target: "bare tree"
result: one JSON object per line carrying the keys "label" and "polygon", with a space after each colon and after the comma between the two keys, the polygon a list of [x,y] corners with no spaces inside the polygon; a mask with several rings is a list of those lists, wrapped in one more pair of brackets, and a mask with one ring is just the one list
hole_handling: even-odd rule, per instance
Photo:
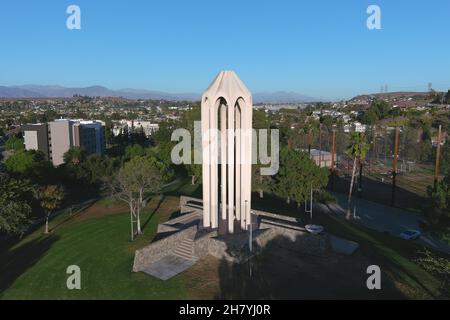
{"label": "bare tree", "polygon": [[[105,183],[109,194],[114,198],[127,204],[130,208],[131,230],[131,239],[134,240],[135,234],[142,234],[140,219],[141,210],[144,204],[144,197],[146,192],[153,193],[159,192],[161,190],[162,180],[161,174],[154,166],[152,162],[145,157],[136,157],[125,163],[116,176]],[[134,223],[136,223],[136,232],[134,232]]]}

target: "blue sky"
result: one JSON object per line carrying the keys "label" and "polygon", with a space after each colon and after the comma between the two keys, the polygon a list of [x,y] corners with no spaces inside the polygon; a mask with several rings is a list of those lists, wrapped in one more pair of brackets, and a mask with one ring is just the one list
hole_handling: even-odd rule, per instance
{"label": "blue sky", "polygon": [[[202,92],[220,70],[234,69],[252,91],[293,91],[311,96],[332,99],[350,97],[357,94],[379,91],[382,84],[388,84],[390,90],[426,90],[430,81],[436,89],[448,89],[450,85],[450,0],[415,1],[317,0],[300,1],[234,0],[221,1],[181,0],[147,1],[61,0],[2,0],[0,7],[0,85],[43,84],[56,84],[70,86],[102,85],[113,89],[128,88],[140,88],[173,92]],[[71,3],[81,7],[81,30],[67,30],[66,25],[66,9]],[[368,30],[366,9],[371,4],[379,5],[382,13],[382,30]]]}

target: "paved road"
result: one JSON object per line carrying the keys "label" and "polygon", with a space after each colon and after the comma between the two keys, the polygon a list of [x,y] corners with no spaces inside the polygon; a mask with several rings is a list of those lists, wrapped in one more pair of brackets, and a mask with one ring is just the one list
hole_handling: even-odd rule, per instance
{"label": "paved road", "polygon": [[[410,229],[420,230],[419,224],[420,216],[419,214],[397,208],[390,207],[379,204],[355,197],[353,202],[356,209],[356,219],[362,224],[372,229],[382,232],[386,232],[397,237],[403,231]],[[347,206],[347,196],[339,193],[332,193],[337,200],[337,204],[330,204],[327,209],[324,205],[318,205],[323,211],[340,215],[345,215]],[[445,253],[450,254],[450,246],[444,242],[434,239],[429,234],[424,234],[416,241],[423,245]]]}

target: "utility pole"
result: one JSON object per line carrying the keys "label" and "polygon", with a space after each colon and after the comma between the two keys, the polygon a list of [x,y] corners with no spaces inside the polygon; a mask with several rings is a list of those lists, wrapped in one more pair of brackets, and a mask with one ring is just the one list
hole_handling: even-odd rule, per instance
{"label": "utility pole", "polygon": [[398,127],[396,127],[395,132],[395,140],[394,155],[393,166],[393,170],[392,175],[393,173],[392,190],[392,198],[391,205],[394,206],[395,206],[395,202],[396,184],[397,166],[398,154],[398,143],[399,131]]}
{"label": "utility pole", "polygon": [[[359,173],[358,190],[358,196],[361,197],[362,195],[362,181],[363,167],[363,163],[361,158],[358,159],[359,169]],[[364,137],[364,133],[360,133],[358,134],[362,137]]]}
{"label": "utility pole", "polygon": [[437,186],[439,178],[439,173],[440,159],[440,155],[441,137],[441,133],[442,127],[440,124],[439,127],[437,141],[436,160],[435,168],[435,172],[434,187],[436,191],[437,187]]}
{"label": "utility pole", "polygon": [[313,213],[313,187],[311,183],[310,197],[309,202],[310,200],[310,205],[308,210],[308,201],[309,200],[305,199],[305,213],[309,213],[310,215],[310,219],[312,223]]}
{"label": "utility pole", "polygon": [[361,157],[359,160],[359,179],[358,196],[361,197],[362,195],[362,183],[363,167],[363,163]]}
{"label": "utility pole", "polygon": [[331,190],[334,191],[334,183],[335,165],[335,143],[336,133],[334,128],[332,131],[332,151],[331,170]]}
{"label": "utility pole", "polygon": [[319,168],[323,167],[322,166],[322,136],[321,123],[319,126]]}

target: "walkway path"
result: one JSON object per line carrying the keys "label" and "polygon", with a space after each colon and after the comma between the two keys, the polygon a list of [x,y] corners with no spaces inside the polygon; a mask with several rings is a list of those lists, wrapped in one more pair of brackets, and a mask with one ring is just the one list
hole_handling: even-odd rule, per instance
{"label": "walkway path", "polygon": [[197,260],[187,259],[174,254],[170,254],[151,264],[142,271],[147,274],[155,277],[162,280],[167,280],[180,273],[186,270],[195,264]]}
{"label": "walkway path", "polygon": [[[399,236],[401,232],[411,229],[420,230],[419,221],[421,217],[419,214],[408,211],[379,204],[355,197],[353,201],[356,211],[356,220],[365,226],[381,232],[386,232],[395,236]],[[346,212],[347,204],[347,196],[339,193],[333,193],[338,203],[327,205],[316,204],[316,207],[327,213],[332,213],[344,216]],[[420,244],[445,253],[450,254],[450,246],[443,242],[433,238],[427,234],[423,234],[420,239],[416,240]]]}

